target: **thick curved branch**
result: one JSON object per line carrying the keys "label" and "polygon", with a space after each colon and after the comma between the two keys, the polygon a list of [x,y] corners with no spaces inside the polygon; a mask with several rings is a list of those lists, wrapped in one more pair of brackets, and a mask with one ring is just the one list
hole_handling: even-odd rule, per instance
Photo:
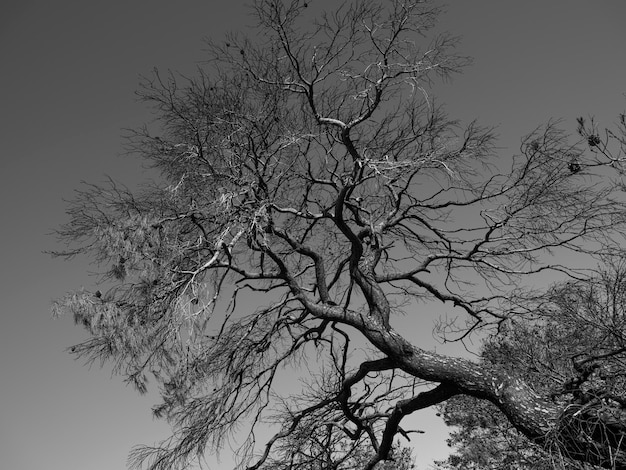
{"label": "thick curved branch", "polygon": [[455,387],[447,383],[442,383],[433,389],[423,392],[412,398],[399,401],[395,406],[393,411],[386,424],[381,443],[376,453],[368,462],[363,470],[372,470],[377,463],[388,458],[393,445],[393,440],[399,430],[399,426],[402,419],[406,416],[418,410],[430,407],[441,403],[458,394],[459,390]]}

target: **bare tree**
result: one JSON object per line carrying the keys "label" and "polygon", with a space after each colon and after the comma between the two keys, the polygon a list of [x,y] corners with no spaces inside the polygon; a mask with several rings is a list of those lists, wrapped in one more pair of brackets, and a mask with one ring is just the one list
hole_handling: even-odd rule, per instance
{"label": "bare tree", "polygon": [[[276,461],[291,462],[287,468],[304,468],[313,461],[334,462],[327,468],[346,469],[355,448],[369,448],[366,470],[392,457],[396,437],[411,435],[401,424],[405,416],[460,394],[491,401],[521,433],[542,446],[556,433],[577,446],[594,446],[594,465],[626,469],[626,457],[619,442],[568,432],[576,425],[562,419],[568,406],[534,390],[512,369],[429,352],[393,328],[398,314],[427,317],[443,303],[468,319],[447,329],[459,340],[480,329],[497,334],[502,325],[530,314],[544,301],[543,293],[531,287],[559,277],[580,278],[591,258],[615,249],[623,228],[623,205],[616,190],[622,153],[610,154],[607,141],[581,125],[594,152],[584,152],[552,123],[524,138],[520,154],[510,161],[494,154],[492,131],[473,123],[463,129],[436,107],[426,91],[430,80],[457,72],[468,60],[453,54],[454,39],[444,35],[429,39],[439,10],[428,1],[343,2],[335,12],[319,12],[301,1],[258,0],[254,7],[259,29],[250,39],[236,34],[209,46],[212,61],[193,78],[156,75],[145,82],[138,95],[154,108],[161,128],[134,132],[129,148],[161,172],[161,181],[134,192],[113,182],[80,190],[68,211],[70,221],[57,231],[69,246],[60,256],[86,255],[107,267],[103,282],[110,288],[98,296],[86,291],[71,293],[54,305],[57,312],[69,312],[90,332],[90,338],[72,349],[89,360],[112,361],[117,371],[145,392],[148,373],[157,379],[163,400],[153,413],[172,422],[173,437],[159,446],[135,449],[131,459],[155,469],[179,468],[196,455],[220,449],[231,436],[242,438],[241,464],[255,470]],[[287,394],[280,386],[286,373],[302,377],[302,390]],[[269,426],[274,436],[260,441]]]}

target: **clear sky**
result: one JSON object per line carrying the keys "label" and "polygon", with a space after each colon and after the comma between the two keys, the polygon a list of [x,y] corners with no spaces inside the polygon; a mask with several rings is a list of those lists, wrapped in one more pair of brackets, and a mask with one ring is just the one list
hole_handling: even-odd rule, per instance
{"label": "clear sky", "polygon": [[[202,37],[220,37],[226,30],[243,28],[250,23],[243,1],[151,0],[86,2],[77,0],[4,0],[0,12],[0,213],[3,221],[0,236],[0,468],[11,470],[123,470],[128,451],[134,444],[151,442],[167,436],[168,427],[151,419],[150,409],[155,397],[140,397],[117,378],[111,379],[108,369],[85,368],[64,350],[84,338],[82,331],[69,319],[51,320],[50,301],[69,290],[94,284],[85,260],[69,263],[51,259],[41,251],[58,248],[49,232],[64,220],[64,202],[82,180],[100,182],[106,173],[131,185],[142,179],[141,164],[121,155],[123,128],[139,126],[151,117],[133,95],[141,74],[148,75],[154,66],[190,72],[204,59]],[[451,1],[440,28],[465,36],[460,51],[474,57],[476,63],[453,81],[434,90],[452,115],[467,121],[476,117],[485,125],[499,126],[503,159],[516,152],[520,137],[550,118],[564,118],[563,126],[574,132],[577,115],[594,115],[609,126],[626,107],[626,33],[623,27],[626,10],[625,0],[466,0]],[[419,469],[426,469],[433,458],[445,457],[445,429],[427,413],[414,420],[426,433],[414,439]]]}

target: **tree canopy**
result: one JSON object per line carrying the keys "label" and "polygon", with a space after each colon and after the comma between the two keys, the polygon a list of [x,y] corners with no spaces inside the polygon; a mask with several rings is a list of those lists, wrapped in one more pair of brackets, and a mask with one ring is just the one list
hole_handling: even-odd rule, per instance
{"label": "tree canopy", "polygon": [[[460,341],[474,334],[495,337],[490,344],[502,346],[515,328],[535,328],[534,317],[554,302],[555,290],[541,287],[560,280],[583,283],[591,263],[621,252],[625,217],[622,184],[624,118],[619,132],[601,134],[594,123],[581,120],[578,139],[573,139],[551,122],[523,138],[519,154],[510,160],[497,155],[492,131],[474,122],[462,127],[434,103],[426,91],[431,80],[450,77],[469,62],[454,52],[455,38],[432,34],[439,9],[430,1],[342,2],[334,12],[321,12],[301,1],[259,0],[252,6],[258,27],[250,37],[237,33],[208,45],[209,61],[192,77],[154,72],[137,93],[155,112],[158,128],[143,127],[129,135],[128,149],[160,173],[159,179],[135,191],[114,182],[83,187],[68,208],[69,220],[57,232],[67,246],[58,256],[86,255],[104,267],[101,290],[71,292],[54,304],[56,313],[71,313],[91,337],[71,350],[92,361],[111,361],[116,371],[145,393],[149,375],[155,378],[162,400],[153,413],[171,422],[173,437],[157,446],[135,448],[130,460],[154,470],[180,468],[196,456],[222,449],[231,439],[240,442],[240,464],[247,469],[373,468],[388,459],[402,460],[397,438],[411,438],[401,422],[408,414],[460,396],[490,402],[520,434],[548,452],[607,468],[626,469],[624,445],[612,435],[588,433],[582,427],[592,413],[572,391],[553,397],[554,389],[540,386],[548,370],[530,378],[523,363],[465,359],[435,353],[410,341],[393,326],[401,314],[419,321],[447,306],[463,319],[446,327],[447,339]],[[595,413],[593,418],[624,430],[623,401],[610,404],[611,416]],[[571,356],[562,361],[581,359],[582,367],[596,363],[587,356]],[[301,387],[284,386],[287,376],[301,378]],[[556,381],[562,386],[579,376],[562,374]]]}

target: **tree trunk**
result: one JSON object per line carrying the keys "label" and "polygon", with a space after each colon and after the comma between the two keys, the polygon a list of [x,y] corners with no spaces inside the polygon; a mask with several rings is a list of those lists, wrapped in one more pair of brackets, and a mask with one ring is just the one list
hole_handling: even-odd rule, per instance
{"label": "tree trunk", "polygon": [[[538,394],[522,380],[493,366],[471,362],[464,359],[444,356],[417,348],[394,331],[383,327],[374,319],[354,316],[348,320],[355,326],[380,350],[397,363],[399,368],[420,379],[452,385],[462,393],[492,402],[499,408],[518,431],[559,458],[563,457],[614,470],[626,470],[626,427],[623,420],[617,419],[615,413],[602,412],[602,405],[586,406],[558,403]],[[341,312],[345,322],[346,313]]]}

